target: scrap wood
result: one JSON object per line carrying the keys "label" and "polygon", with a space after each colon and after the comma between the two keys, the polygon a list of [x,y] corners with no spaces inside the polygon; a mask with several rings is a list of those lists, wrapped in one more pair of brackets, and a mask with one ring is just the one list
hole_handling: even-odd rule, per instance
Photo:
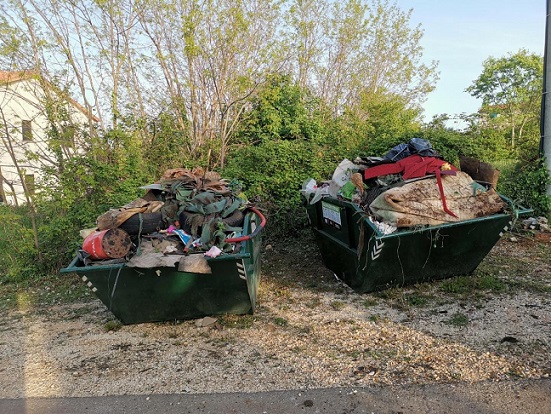
{"label": "scrap wood", "polygon": [[500,173],[499,169],[493,167],[491,164],[483,162],[475,158],[463,156],[460,156],[460,169],[468,174],[475,180],[483,182],[490,183],[496,189]]}

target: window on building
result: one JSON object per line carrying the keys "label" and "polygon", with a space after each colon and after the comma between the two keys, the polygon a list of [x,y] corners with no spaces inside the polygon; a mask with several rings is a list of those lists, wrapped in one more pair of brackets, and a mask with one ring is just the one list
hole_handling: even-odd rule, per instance
{"label": "window on building", "polygon": [[35,194],[35,178],[34,174],[26,174],[25,177],[25,185],[28,192],[31,195]]}
{"label": "window on building", "polygon": [[32,130],[32,124],[30,120],[23,120],[22,123],[22,135],[23,141],[32,141],[33,137]]}

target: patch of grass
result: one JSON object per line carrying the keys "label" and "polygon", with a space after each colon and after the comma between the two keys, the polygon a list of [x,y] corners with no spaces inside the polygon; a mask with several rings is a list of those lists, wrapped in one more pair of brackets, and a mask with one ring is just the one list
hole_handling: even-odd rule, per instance
{"label": "patch of grass", "polygon": [[239,329],[248,329],[252,327],[256,318],[252,315],[234,315],[226,314],[228,315],[223,315],[218,318],[218,322],[225,327]]}
{"label": "patch of grass", "polygon": [[350,332],[356,332],[360,330],[361,328],[357,323],[356,321],[352,320],[350,320],[349,323],[350,323],[350,327],[349,328]]}
{"label": "patch of grass", "polygon": [[378,303],[377,299],[369,298],[362,302],[363,307],[366,308],[372,307],[377,305]]}
{"label": "patch of grass", "polygon": [[12,292],[4,294],[3,293],[0,297],[0,312],[2,313],[6,313],[10,310],[16,308],[17,302],[15,294]]}
{"label": "patch of grass", "polygon": [[85,298],[88,300],[95,298],[95,295],[91,295],[89,289],[83,281],[78,276],[62,275],[63,276],[56,275],[47,277],[40,281],[33,282],[33,284],[38,290],[42,302],[51,303],[73,303],[81,301]]}
{"label": "patch of grass", "polygon": [[330,304],[333,310],[338,311],[342,310],[345,306],[345,303],[340,301],[332,301]]}
{"label": "patch of grass", "polygon": [[306,302],[305,304],[308,308],[313,309],[319,307],[322,303],[320,297],[316,297]]}
{"label": "patch of grass", "polygon": [[123,326],[121,322],[117,320],[113,320],[106,322],[103,327],[104,332],[108,332],[112,331],[114,332],[120,330],[122,327]]}
{"label": "patch of grass", "polygon": [[37,299],[36,295],[32,292],[26,291],[19,291],[16,298],[17,302],[17,306],[19,310],[24,311],[28,311],[32,309],[36,304]]}
{"label": "patch of grass", "polygon": [[530,292],[539,293],[551,293],[551,281],[546,281],[524,280],[509,280],[505,283],[513,290],[517,290],[522,289]]}
{"label": "patch of grass", "polygon": [[368,318],[369,321],[376,323],[381,319],[379,315],[375,314],[371,315]]}
{"label": "patch of grass", "polygon": [[441,288],[444,292],[454,294],[465,294],[471,290],[471,286],[470,277],[462,276],[457,277],[445,280],[446,281],[442,282]]}
{"label": "patch of grass", "polygon": [[289,300],[292,296],[290,287],[284,286],[278,286],[276,289],[271,292],[275,297]]}
{"label": "patch of grass", "polygon": [[498,293],[507,290],[507,286],[505,282],[499,278],[492,274],[481,274],[475,279],[477,288],[484,290],[493,292]]}
{"label": "patch of grass", "polygon": [[429,301],[432,297],[423,294],[419,294],[415,293],[413,294],[409,294],[405,296],[405,300],[408,305],[413,306],[417,306],[421,307],[427,305]]}
{"label": "patch of grass", "polygon": [[305,286],[307,289],[316,290],[321,287],[320,282],[315,280],[310,280],[305,283]]}
{"label": "patch of grass", "polygon": [[399,299],[402,297],[403,293],[403,289],[399,288],[389,288],[389,289],[373,292],[373,295],[376,297],[387,300],[394,300]]}
{"label": "patch of grass", "polygon": [[284,327],[288,326],[288,320],[284,318],[280,317],[275,317],[273,321],[275,325],[282,327]]}
{"label": "patch of grass", "polygon": [[86,306],[84,306],[77,309],[72,309],[71,314],[67,316],[67,319],[70,320],[78,319],[90,313],[91,312],[91,308]]}
{"label": "patch of grass", "polygon": [[212,344],[212,345],[216,347],[223,348],[233,343],[235,343],[235,339],[231,336],[225,335],[218,337],[217,336],[213,337],[209,336],[207,340],[206,338],[206,343]]}
{"label": "patch of grass", "polygon": [[476,276],[460,276],[445,280],[441,283],[441,288],[445,293],[464,295],[471,295],[482,292],[486,292],[499,293],[507,290],[507,284],[495,275],[486,273],[482,273]]}
{"label": "patch of grass", "polygon": [[382,291],[375,292],[371,295],[375,296],[367,299],[363,302],[363,307],[366,308],[378,305],[380,301],[376,299],[381,299],[387,302],[391,306],[397,309],[406,310],[411,307],[418,307],[427,306],[431,301],[435,300],[435,297],[429,293],[433,287],[429,284],[423,283],[425,284],[418,284],[404,288],[393,288]]}
{"label": "patch of grass", "polygon": [[352,350],[348,351],[345,351],[345,355],[346,354],[352,358],[354,359],[358,359],[362,354],[362,352],[358,350]]}
{"label": "patch of grass", "polygon": [[311,333],[312,333],[312,327],[310,326],[303,326],[298,329],[298,332],[303,335],[307,335]]}
{"label": "patch of grass", "polygon": [[363,350],[363,355],[370,358],[375,360],[379,360],[389,358],[393,358],[397,356],[398,355],[398,351],[393,349],[371,349],[367,348]]}
{"label": "patch of grass", "polygon": [[[259,294],[263,296],[267,296],[271,297],[284,299],[288,299],[292,297],[292,290],[299,285],[293,281],[286,278],[280,277],[275,277],[271,276],[266,276],[262,281],[259,286]],[[264,267],[263,272],[264,274]]]}
{"label": "patch of grass", "polygon": [[92,300],[96,297],[90,293],[88,287],[77,277],[73,277],[66,275],[52,275],[39,278],[35,278],[16,282],[0,282],[0,311],[5,311],[13,309],[23,309],[35,311],[43,305],[56,304],[68,304]]}
{"label": "patch of grass", "polygon": [[[29,283],[23,282],[18,283],[2,282],[0,285],[0,311],[6,311],[16,309],[20,309],[22,298],[27,298],[23,301],[28,305],[31,303],[37,303],[36,295],[31,293],[32,289]],[[31,301],[31,296],[34,298]]]}
{"label": "patch of grass", "polygon": [[452,326],[459,327],[463,327],[467,326],[470,322],[469,318],[466,315],[462,313],[458,312],[451,316],[451,318],[447,321],[445,323]]}

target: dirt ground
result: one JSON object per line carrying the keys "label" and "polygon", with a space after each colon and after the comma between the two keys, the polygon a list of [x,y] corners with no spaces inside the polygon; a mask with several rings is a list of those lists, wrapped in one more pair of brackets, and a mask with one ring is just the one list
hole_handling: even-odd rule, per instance
{"label": "dirt ground", "polygon": [[323,264],[313,240],[309,237],[296,243],[264,245],[258,307],[253,315],[216,317],[216,321],[202,320],[121,326],[99,300],[95,298],[76,275],[64,276],[72,279],[59,293],[56,285],[44,284],[0,298],[0,398],[126,395],[185,393],[189,394],[289,390],[311,390],[330,387],[359,387],[385,385],[471,383],[546,378],[551,375],[551,256],[549,232],[534,236],[506,234],[472,275],[368,294],[355,293],[336,278]]}

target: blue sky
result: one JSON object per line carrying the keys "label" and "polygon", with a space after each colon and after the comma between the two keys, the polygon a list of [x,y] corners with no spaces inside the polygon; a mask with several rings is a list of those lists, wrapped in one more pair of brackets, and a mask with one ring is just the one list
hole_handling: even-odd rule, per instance
{"label": "blue sky", "polygon": [[424,48],[424,61],[429,62],[434,60],[439,61],[440,78],[435,89],[429,96],[425,104],[425,120],[429,121],[434,114],[446,113],[452,115],[463,113],[475,113],[479,108],[481,102],[463,91],[482,73],[482,63],[490,56],[500,58],[524,48],[543,57],[546,18],[546,0],[396,0],[397,5],[403,10],[413,9],[411,20],[411,25],[421,24],[424,34],[421,44]]}

